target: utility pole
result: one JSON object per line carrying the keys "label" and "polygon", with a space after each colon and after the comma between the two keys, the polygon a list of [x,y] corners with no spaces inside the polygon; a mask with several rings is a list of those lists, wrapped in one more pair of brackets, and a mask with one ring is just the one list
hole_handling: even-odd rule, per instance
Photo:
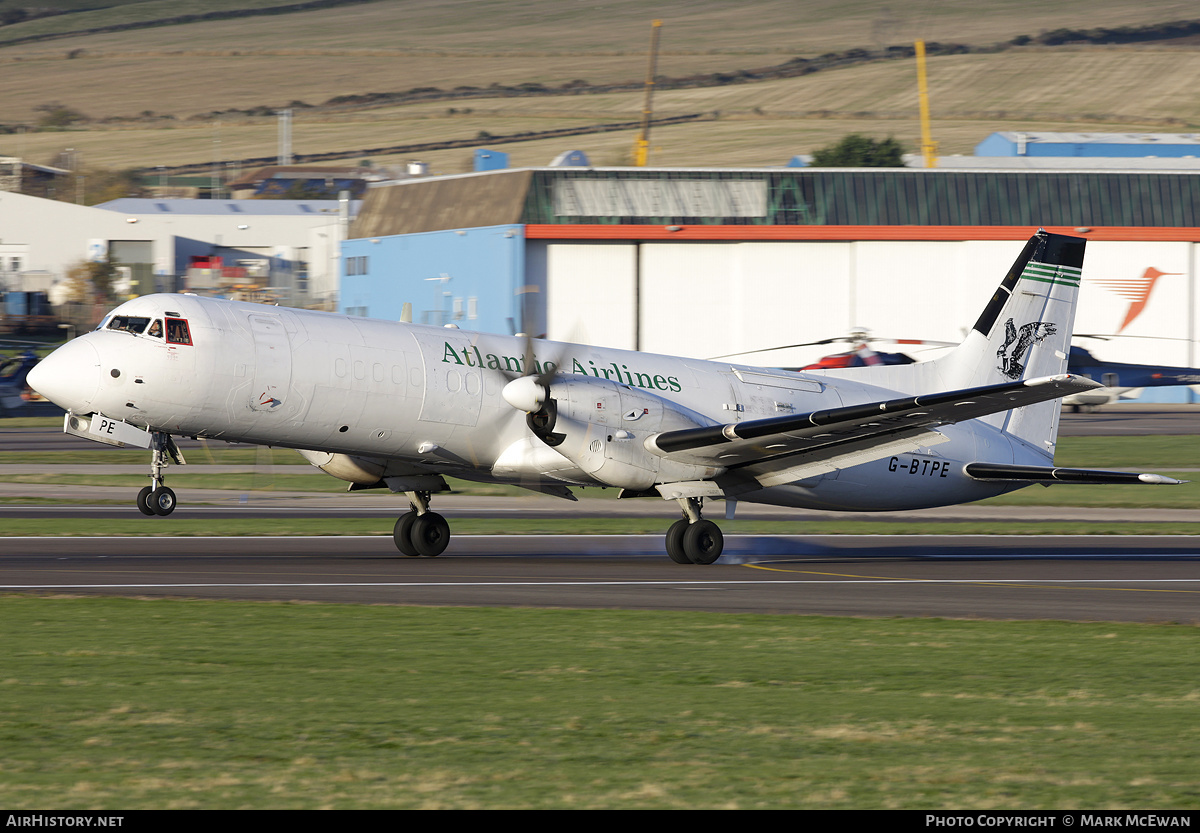
{"label": "utility pole", "polygon": [[292,111],[290,108],[278,111],[278,153],[277,162],[279,166],[291,165],[293,161],[292,150]]}

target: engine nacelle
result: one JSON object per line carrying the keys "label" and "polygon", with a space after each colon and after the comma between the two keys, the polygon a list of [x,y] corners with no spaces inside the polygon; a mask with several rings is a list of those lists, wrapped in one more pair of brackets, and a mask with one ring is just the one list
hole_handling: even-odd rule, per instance
{"label": "engine nacelle", "polygon": [[321,451],[297,450],[310,464],[335,477],[362,486],[372,486],[380,482],[386,468],[384,462],[342,454],[337,454]]}
{"label": "engine nacelle", "polygon": [[635,490],[649,489],[657,483],[707,479],[719,473],[717,468],[672,462],[647,450],[643,442],[649,436],[663,431],[710,426],[714,422],[698,413],[644,390],[608,380],[567,378],[555,382],[549,387],[550,398],[541,412],[531,415],[530,424],[537,435],[593,478],[609,485]]}

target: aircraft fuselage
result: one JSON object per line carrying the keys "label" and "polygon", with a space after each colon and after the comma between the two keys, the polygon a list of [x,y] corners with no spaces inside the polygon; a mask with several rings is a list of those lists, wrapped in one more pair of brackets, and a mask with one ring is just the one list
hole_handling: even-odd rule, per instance
{"label": "aircraft fuselage", "polygon": [[[644,439],[663,430],[769,418],[876,401],[898,393],[852,380],[541,340],[533,342],[536,367],[529,371],[522,338],[181,295],[151,295],[129,301],[112,312],[99,329],[60,348],[77,369],[69,385],[51,397],[75,414],[95,413],[170,434],[319,451],[365,461],[379,473],[437,472],[479,480],[643,489],[655,483],[704,477],[713,471],[663,471],[670,464],[645,451]],[[1044,462],[997,428],[975,420],[968,429],[956,424],[939,426],[940,445],[901,450],[739,496],[740,500],[801,507],[850,510],[906,509],[976,500],[1011,490],[1016,485],[978,482],[962,473],[964,463],[980,459],[1002,462]],[[530,436],[525,415],[502,398],[501,391],[515,376],[548,370],[554,363],[571,407],[587,415],[589,438],[586,450],[569,459]],[[115,316],[164,323],[157,335],[144,328],[111,329]]]}

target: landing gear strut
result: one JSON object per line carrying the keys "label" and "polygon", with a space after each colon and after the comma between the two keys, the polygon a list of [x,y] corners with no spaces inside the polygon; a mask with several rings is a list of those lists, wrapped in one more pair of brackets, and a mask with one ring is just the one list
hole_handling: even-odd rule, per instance
{"label": "landing gear strut", "polygon": [[443,516],[429,509],[430,492],[418,491],[405,492],[410,502],[411,510],[400,517],[396,523],[393,536],[396,547],[405,555],[412,557],[418,556],[433,557],[439,556],[447,547],[450,537],[450,526]]}
{"label": "landing gear strut", "polygon": [[716,524],[701,517],[702,498],[681,498],[677,500],[685,517],[670,526],[666,536],[666,549],[669,557],[675,562],[681,564],[712,564],[719,558],[723,549],[723,535]]}
{"label": "landing gear strut", "polygon": [[152,485],[145,487],[138,493],[136,501],[138,509],[146,516],[156,515],[163,516],[171,514],[177,506],[176,494],[170,488],[165,486],[164,470],[170,461],[181,466],[185,462],[181,453],[168,433],[152,431],[152,452],[151,473]]}

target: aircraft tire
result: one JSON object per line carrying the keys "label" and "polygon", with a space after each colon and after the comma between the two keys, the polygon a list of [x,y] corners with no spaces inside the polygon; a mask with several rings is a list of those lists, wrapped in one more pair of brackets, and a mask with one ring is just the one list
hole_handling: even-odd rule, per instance
{"label": "aircraft tire", "polygon": [[449,542],[450,536],[449,524],[440,514],[433,512],[428,512],[423,515],[418,515],[413,524],[411,533],[412,543],[420,555],[427,557],[435,557],[444,552]]}
{"label": "aircraft tire", "polygon": [[681,519],[673,524],[668,530],[666,537],[666,551],[671,560],[679,564],[690,564],[694,563],[684,550],[682,542],[689,523],[686,519]]}
{"label": "aircraft tire", "polygon": [[412,530],[417,517],[415,512],[409,511],[398,519],[394,528],[393,538],[396,547],[404,556],[415,557],[420,555],[412,540]]}
{"label": "aircraft tire", "polygon": [[165,516],[170,514],[175,510],[177,503],[176,494],[169,488],[164,486],[158,489],[153,490],[147,498],[147,503],[152,510],[156,515]]}
{"label": "aircraft tire", "polygon": [[147,486],[138,492],[136,501],[138,509],[143,514],[149,516],[156,515],[153,509],[149,504],[148,499],[153,490],[151,486]]}
{"label": "aircraft tire", "polygon": [[714,563],[721,555],[723,548],[723,535],[717,525],[711,521],[701,520],[688,526],[684,533],[682,543],[683,550],[691,559],[693,563],[706,565]]}

